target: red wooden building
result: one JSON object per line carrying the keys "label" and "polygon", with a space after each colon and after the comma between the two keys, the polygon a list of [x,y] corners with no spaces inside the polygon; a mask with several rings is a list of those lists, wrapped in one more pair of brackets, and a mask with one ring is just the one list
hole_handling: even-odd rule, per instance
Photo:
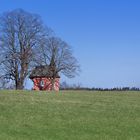
{"label": "red wooden building", "polygon": [[60,82],[60,77],[57,73],[54,80],[53,75],[53,73],[50,67],[51,66],[38,66],[36,67],[35,68],[31,73],[31,75],[29,77],[33,82],[34,83],[33,90],[47,90],[49,91],[53,89],[53,90],[58,91],[59,91],[60,84],[59,80]]}

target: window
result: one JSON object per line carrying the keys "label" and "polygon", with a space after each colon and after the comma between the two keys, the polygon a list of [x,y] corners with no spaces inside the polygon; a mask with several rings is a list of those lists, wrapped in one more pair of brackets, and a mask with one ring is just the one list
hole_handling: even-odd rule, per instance
{"label": "window", "polygon": [[42,79],[40,82],[40,87],[44,87],[44,81]]}

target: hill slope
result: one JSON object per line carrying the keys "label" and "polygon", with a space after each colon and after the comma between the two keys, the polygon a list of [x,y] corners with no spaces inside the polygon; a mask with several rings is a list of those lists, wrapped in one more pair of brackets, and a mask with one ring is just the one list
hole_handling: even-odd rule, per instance
{"label": "hill slope", "polygon": [[52,93],[29,91],[0,91],[0,140],[64,140],[126,140],[139,140],[140,138],[140,92],[105,92],[71,91],[65,91],[56,93]]}

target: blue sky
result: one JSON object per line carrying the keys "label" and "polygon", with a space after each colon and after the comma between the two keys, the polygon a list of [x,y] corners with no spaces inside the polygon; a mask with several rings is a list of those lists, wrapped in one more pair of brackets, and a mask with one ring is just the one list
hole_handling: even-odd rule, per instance
{"label": "blue sky", "polygon": [[[77,58],[81,66],[81,71],[80,75],[73,79],[68,79],[62,76],[61,81],[66,81],[69,83],[79,83],[83,86],[94,87],[118,87],[127,86],[134,87],[132,86],[140,87],[140,7],[140,0],[0,0],[0,13],[18,8],[21,8],[29,12],[36,13],[40,15],[45,24],[52,28],[58,36],[59,36],[71,45],[73,49],[75,57]],[[32,84],[28,82],[30,88]]]}

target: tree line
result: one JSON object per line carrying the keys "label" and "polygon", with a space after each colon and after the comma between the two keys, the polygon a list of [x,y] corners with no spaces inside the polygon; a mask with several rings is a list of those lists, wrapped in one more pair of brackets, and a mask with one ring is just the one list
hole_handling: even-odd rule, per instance
{"label": "tree line", "polygon": [[92,87],[94,88],[84,87],[74,87],[76,86],[72,87],[74,86],[66,87],[60,86],[60,89],[63,90],[77,90],[90,91],[140,91],[140,88],[134,87],[128,87],[114,88],[98,88]]}
{"label": "tree line", "polygon": [[69,84],[65,81],[63,81],[60,85],[60,89],[63,90],[80,90],[95,91],[140,91],[140,88],[134,87],[120,87],[106,88],[102,88],[90,87],[92,88],[87,87],[83,87],[80,83],[74,84]]}

